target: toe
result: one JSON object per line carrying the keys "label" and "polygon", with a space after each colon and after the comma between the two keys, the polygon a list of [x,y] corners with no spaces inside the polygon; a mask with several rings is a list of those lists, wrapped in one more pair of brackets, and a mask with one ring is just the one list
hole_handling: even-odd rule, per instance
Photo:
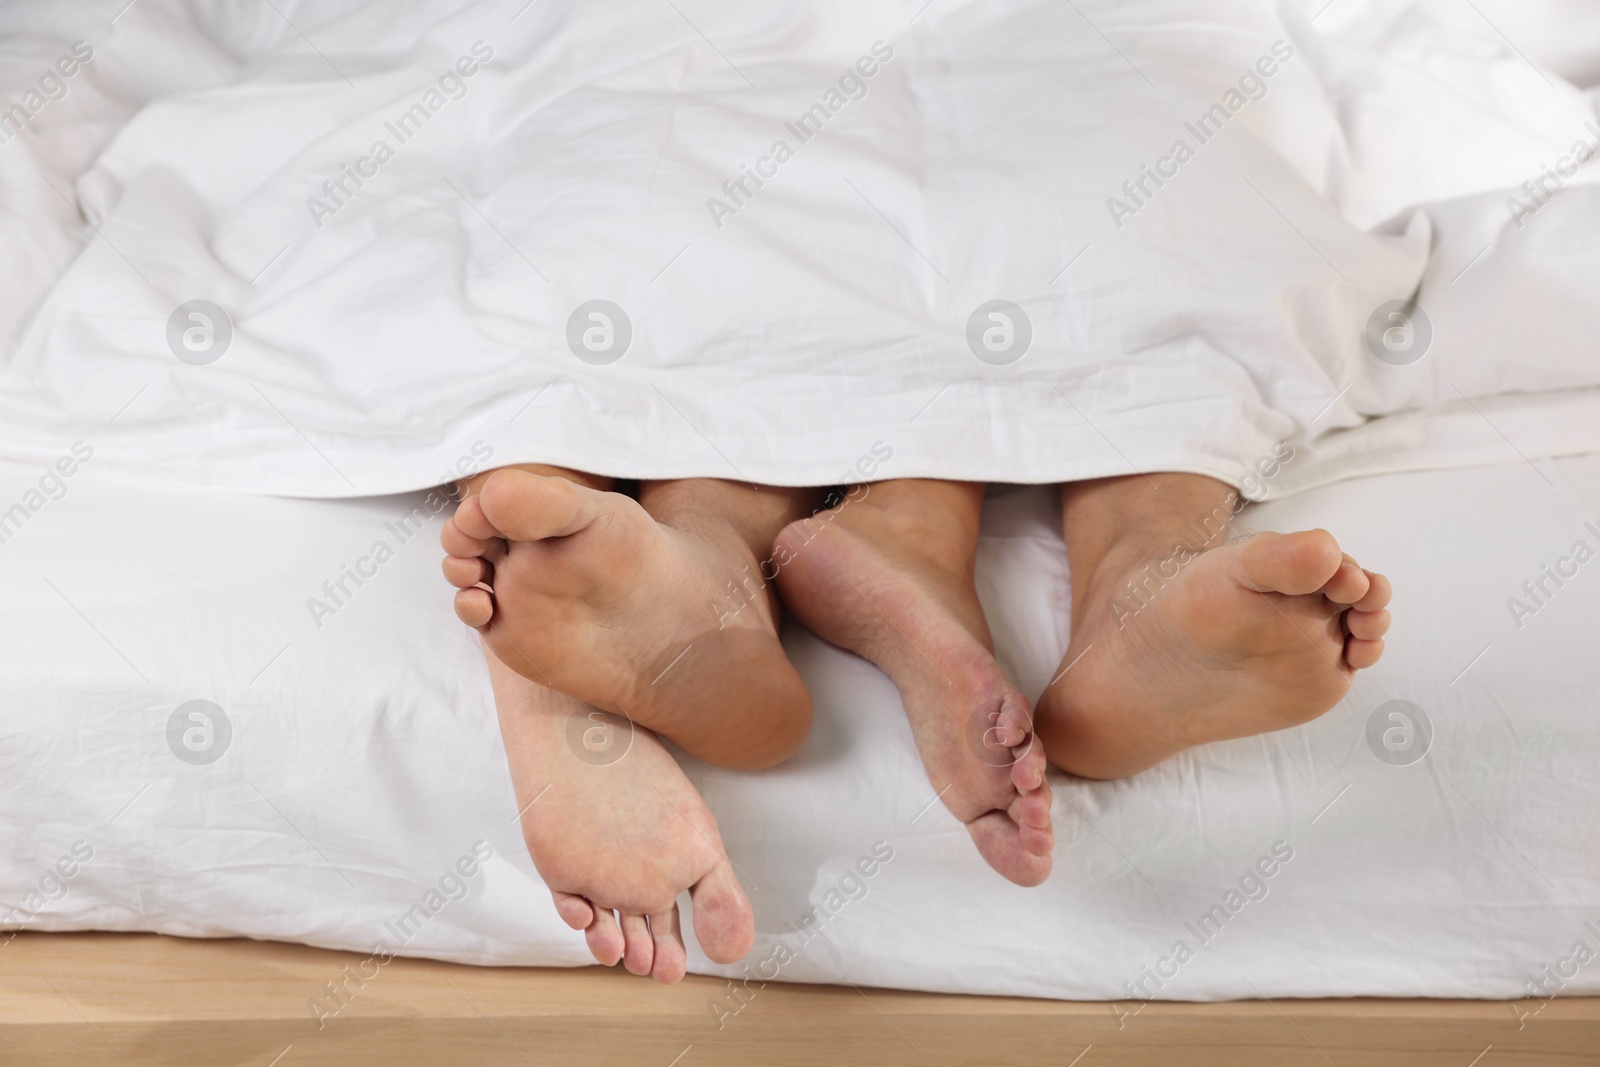
{"label": "toe", "polygon": [[[1041,854],[1032,851],[1025,844],[1023,830],[1008,812],[990,811],[967,824],[968,830],[978,850],[988,864],[1008,880],[1023,886],[1035,886],[1045,881],[1051,871],[1052,859],[1048,850]],[[1030,843],[1037,843],[1036,830],[1030,836]]]}
{"label": "toe", "polygon": [[490,593],[483,589],[474,587],[459,590],[455,595],[454,602],[455,612],[460,620],[470,626],[480,629],[488,625],[494,614],[493,598]]}
{"label": "toe", "polygon": [[625,969],[638,976],[651,974],[654,958],[654,943],[646,917],[639,914],[622,914],[620,925],[625,944],[622,960]]}
{"label": "toe", "polygon": [[1353,669],[1358,670],[1370,668],[1378,662],[1384,649],[1384,642],[1380,640],[1368,640],[1352,637],[1345,644],[1345,661]]}
{"label": "toe", "polygon": [[[627,499],[587,488],[563,478],[542,476],[519,470],[506,469],[494,472],[484,483],[480,494],[472,499],[480,503],[478,511],[500,536],[517,541],[534,541],[573,534],[591,525],[619,501]],[[475,534],[476,528],[467,526],[467,532]]]}
{"label": "toe", "polygon": [[1020,794],[1026,794],[1039,788],[1044,782],[1047,765],[1047,761],[1042,745],[1034,734],[1029,733],[1023,744],[1013,749],[1014,762],[1011,769],[1011,782]]}
{"label": "toe", "polygon": [[994,719],[994,728],[988,739],[992,747],[1011,748],[1022,745],[1027,741],[1032,729],[1031,715],[1025,702],[1018,696],[1008,696],[1003,700],[998,713]]}
{"label": "toe", "polygon": [[1032,856],[1049,859],[1054,847],[1054,839],[1053,830],[1026,826],[1019,828],[1019,840],[1024,850]]}
{"label": "toe", "polygon": [[474,557],[483,555],[488,548],[490,541],[470,536],[457,523],[454,517],[444,523],[440,536],[441,546],[450,557]]}
{"label": "toe", "polygon": [[1285,534],[1263,534],[1249,541],[1240,555],[1238,577],[1247,587],[1259,592],[1276,592],[1288,595],[1306,595],[1321,590],[1343,566],[1344,557],[1334,537],[1323,529]]}
{"label": "toe", "polygon": [[656,980],[664,984],[674,983],[682,979],[686,972],[686,951],[680,932],[678,911],[675,904],[671,909],[649,916],[649,924],[654,943],[654,960],[651,973]]}
{"label": "toe", "polygon": [[1369,581],[1369,587],[1365,595],[1351,606],[1358,610],[1368,612],[1376,611],[1388,607],[1392,596],[1392,587],[1385,575],[1367,570],[1365,573]]}
{"label": "toe", "polygon": [[719,964],[736,962],[750,952],[754,943],[754,921],[751,906],[730,864],[725,859],[690,890],[694,907],[693,921],[696,937],[708,957]]}
{"label": "toe", "polygon": [[589,902],[583,897],[552,890],[552,895],[559,916],[574,930],[585,930],[594,922],[595,910]]}
{"label": "toe", "polygon": [[1036,856],[1046,856],[1052,851],[1054,843],[1050,792],[1046,785],[1020,795],[1010,806],[1007,813],[1018,828],[1019,842],[1025,851]]}
{"label": "toe", "polygon": [[1322,587],[1321,591],[1331,602],[1342,605],[1351,605],[1362,599],[1369,592],[1370,580],[1365,571],[1347,555],[1343,555],[1343,561],[1331,579]]}
{"label": "toe", "polygon": [[459,589],[464,589],[488,582],[491,575],[490,569],[486,561],[478,557],[467,558],[455,556],[446,556],[441,565],[444,576],[449,583]]}
{"label": "toe", "polygon": [[1349,635],[1354,638],[1371,641],[1382,638],[1388,631],[1391,620],[1390,613],[1386,610],[1368,612],[1351,609],[1345,613],[1345,626]]}
{"label": "toe", "polygon": [[586,940],[593,957],[604,966],[613,966],[623,957],[626,943],[622,932],[613,914],[609,909],[595,908],[595,918],[586,931]]}
{"label": "toe", "polygon": [[[450,522],[446,524],[446,530],[453,526],[459,536],[452,534],[452,540],[458,543],[466,543],[461,540],[483,543],[506,536],[495,527],[485,514],[480,496],[473,496],[463,501],[458,507]],[[446,544],[446,550],[450,552],[450,546]],[[442,531],[441,541],[445,536]]]}

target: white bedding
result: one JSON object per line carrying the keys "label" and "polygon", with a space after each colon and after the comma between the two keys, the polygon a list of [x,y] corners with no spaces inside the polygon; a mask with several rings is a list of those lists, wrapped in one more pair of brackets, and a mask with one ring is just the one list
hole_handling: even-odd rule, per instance
{"label": "white bedding", "polygon": [[[987,869],[925,781],[893,687],[873,667],[796,629],[785,640],[816,701],[816,728],[800,755],[772,772],[744,776],[688,763],[748,884],[759,927],[750,971],[804,939],[790,928],[842,886],[838,909],[779,975],[786,980],[1116,1000],[1131,1014],[1144,967],[1171,974],[1144,991],[1165,998],[1385,995],[1520,998],[1524,1013],[1540,1007],[1524,984],[1565,968],[1565,992],[1600,994],[1600,962],[1574,963],[1574,943],[1600,949],[1596,672],[1600,561],[1573,562],[1575,541],[1600,549],[1600,456],[1359,479],[1246,510],[1247,527],[1330,526],[1356,556],[1394,576],[1396,624],[1385,657],[1334,711],[1302,729],[1199,748],[1128,781],[1096,784],[1056,777],[1057,870],[1043,887],[1021,890]],[[561,925],[519,842],[514,801],[474,635],[450,616],[431,526],[402,540],[398,523],[421,496],[315,501],[138,485],[97,473],[98,454],[59,484],[35,467],[0,462],[0,505],[39,490],[49,501],[0,546],[0,901],[0,925],[282,939],[370,952],[375,948],[475,963],[577,965],[589,960],[581,937]],[[986,510],[978,580],[1004,663],[1030,695],[1043,688],[1067,643],[1068,576],[1048,490],[997,489]],[[1415,763],[1391,766],[1368,742],[1372,714],[1392,699],[1414,702],[1431,722],[1431,746]],[[381,538],[395,553],[334,616],[315,622],[307,601]],[[200,759],[167,731],[176,710],[195,699],[217,704],[232,730],[190,738]],[[1517,624],[1507,602],[1547,567],[1577,571]],[[1264,857],[1272,877],[1249,881],[1218,935],[1203,943],[1185,926],[1222,904]],[[462,862],[474,873],[445,880],[438,911],[402,942],[392,927]],[[857,882],[845,872],[877,847],[893,857]],[[692,970],[742,977],[740,967],[717,968],[691,949]],[[1170,954],[1180,939],[1195,951],[1180,967]]]}
{"label": "white bedding", "polygon": [[[1600,449],[1600,249],[1596,111],[1600,10],[1589,4],[1385,0],[1109,3],[812,0],[801,5],[346,0],[255,5],[209,0],[69,5],[17,0],[0,11],[4,72],[22,100],[80,40],[94,53],[0,150],[0,333],[0,456],[47,464],[78,438],[94,443],[97,469],[146,479],[309,496],[354,496],[421,488],[477,452],[629,476],[712,475],[791,485],[840,482],[880,440],[894,451],[881,473],[1040,483],[1162,467],[1238,480],[1281,439],[1297,443],[1286,490],[1364,473],[1499,461],[1508,437],[1532,457]],[[1362,334],[1381,304],[1416,297],[1432,336],[1395,334],[1398,363],[1374,356]],[[587,318],[600,298],[622,309],[632,337],[616,363],[580,359],[568,335],[604,347],[606,322]],[[1029,348],[982,349],[990,300],[1009,300],[1027,316]],[[1521,189],[1558,167],[1558,196]],[[197,299],[225,311],[209,325],[188,317]],[[819,134],[789,129],[815,104]],[[1220,133],[1194,126],[1216,104]],[[770,177],[732,192],[749,167]]]}
{"label": "white bedding", "polygon": [[[485,963],[583,964],[587,950],[556,918],[523,850],[476,639],[449,615],[434,529],[405,528],[420,488],[487,465],[537,459],[626,476],[718,475],[783,484],[843,482],[876,452],[876,475],[1042,482],[1160,468],[1197,471],[1252,487],[1251,463],[1288,439],[1297,451],[1262,491],[1302,492],[1246,513],[1255,526],[1330,525],[1352,552],[1396,578],[1398,622],[1385,659],[1336,710],[1304,729],[1194,751],[1125,783],[1056,782],[1057,874],[1026,891],[989,872],[926,785],[892,687],[875,669],[795,629],[785,639],[817,702],[817,728],[800,757],[760,777],[691,766],[757,907],[756,972],[782,942],[799,953],[779,977],[979,993],[1136,999],[1377,994],[1482,997],[1600,991],[1594,640],[1600,563],[1574,563],[1575,542],[1599,549],[1600,458],[1541,459],[1600,449],[1599,164],[1574,167],[1558,194],[1519,216],[1509,198],[1595,141],[1600,13],[1592,4],[1373,0],[1250,2],[849,4],[302,2],[16,0],[0,8],[0,108],[24,107],[26,129],[0,135],[0,739],[0,926],[255,936]],[[1065,647],[1069,583],[1047,490],[1013,487],[989,501],[979,579],[1004,661],[1026,691],[1039,692]],[[731,218],[706,206],[866,55],[875,71]],[[623,307],[633,334],[619,361],[581,360],[566,339],[573,312],[599,298]],[[1026,309],[1032,343],[1015,363],[968,348],[969,316],[996,298]],[[1377,358],[1362,331],[1382,302],[1415,296],[1430,325],[1431,343]],[[336,204],[323,188],[419,101],[426,124]],[[1206,144],[1184,129],[1268,55],[1275,71]],[[381,539],[394,554],[331,618],[308,602]],[[1196,154],[1118,218],[1107,202],[1187,135]],[[1379,758],[1415,721],[1387,718],[1395,699],[1421,707],[1432,729],[1427,755],[1403,767]],[[194,300],[225,309],[227,349],[183,346]],[[1545,565],[1578,569],[1548,596],[1511,608]],[[829,912],[819,938],[794,931],[813,906]],[[427,918],[397,935],[396,923],[420,901]]]}

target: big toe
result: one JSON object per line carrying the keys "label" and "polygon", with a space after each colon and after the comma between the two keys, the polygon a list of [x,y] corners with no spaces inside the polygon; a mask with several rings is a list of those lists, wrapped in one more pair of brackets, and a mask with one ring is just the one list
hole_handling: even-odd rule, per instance
{"label": "big toe", "polygon": [[1019,747],[1025,744],[1032,730],[1032,716],[1025,701],[1018,695],[1012,694],[1002,699],[999,709],[991,715],[992,727],[985,735],[985,743],[993,749],[1006,749]]}
{"label": "big toe", "polygon": [[535,541],[572,534],[588,526],[604,513],[614,494],[603,493],[579,485],[564,478],[544,476],[509,468],[495,471],[484,483],[480,493],[463,504],[459,512],[469,513],[469,525],[463,526],[468,535],[479,536],[480,527],[471,525],[468,504],[476,502],[485,524],[499,536],[516,541]]}
{"label": "big toe", "polygon": [[1031,887],[1044,883],[1053,868],[1050,845],[1054,842],[1049,830],[1019,824],[1009,812],[990,811],[967,824],[968,830],[979,852],[988,864],[1004,877],[1020,886]]}
{"label": "big toe", "polygon": [[1258,592],[1275,592],[1290,595],[1305,595],[1319,591],[1339,572],[1345,558],[1335,538],[1327,531],[1318,529],[1287,534],[1261,534],[1247,543],[1239,558],[1239,576],[1248,587]]}
{"label": "big toe", "polygon": [[689,891],[694,905],[693,923],[697,940],[708,957],[718,963],[734,963],[750,952],[754,944],[754,921],[752,908],[730,864],[725,859]]}

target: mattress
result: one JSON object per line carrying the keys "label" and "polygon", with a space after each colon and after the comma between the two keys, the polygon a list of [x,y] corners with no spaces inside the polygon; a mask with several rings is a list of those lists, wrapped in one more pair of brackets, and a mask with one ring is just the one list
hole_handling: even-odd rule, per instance
{"label": "mattress", "polygon": [[[1329,713],[1303,728],[1197,748],[1128,780],[1099,783],[1054,776],[1055,874],[1044,886],[1023,890],[988,870],[925,780],[893,686],[874,667],[789,625],[783,639],[815,699],[815,730],[797,757],[763,774],[730,773],[683,760],[714,814],[756,910],[756,949],[740,965],[713,966],[691,944],[690,970],[735,978],[1112,1000],[1128,1015],[1144,1000],[1373,995],[1509,998],[1600,992],[1600,796],[1596,637],[1600,632],[1600,455],[1525,463],[1507,443],[1504,464],[1357,479],[1249,507],[1240,520],[1248,528],[1330,527],[1353,554],[1395,580],[1395,622],[1386,657]],[[0,925],[45,930],[148,930],[195,937],[241,936],[494,965],[589,963],[582,937],[563,926],[519,841],[517,813],[475,635],[452,618],[435,540],[440,520],[420,494],[324,501],[231,494],[107,478],[86,440],[57,467],[0,463],[0,849]],[[1004,665],[1027,694],[1039,693],[1066,646],[1070,581],[1049,489],[999,486],[987,499],[977,579]],[[386,560],[330,614],[310,605],[381,541]]]}

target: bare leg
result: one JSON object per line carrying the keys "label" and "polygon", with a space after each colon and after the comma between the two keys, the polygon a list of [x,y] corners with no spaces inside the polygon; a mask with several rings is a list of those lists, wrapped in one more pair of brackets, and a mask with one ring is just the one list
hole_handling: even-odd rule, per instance
{"label": "bare leg", "polygon": [[1237,497],[1224,483],[1195,474],[1159,473],[1068,484],[1061,488],[1064,530],[1073,583],[1071,642],[1056,678],[1037,703],[1040,736],[1051,761],[1071,773],[1098,779],[1133,774],[1193,745],[1297,726],[1326,712],[1343,698],[1356,671],[1378,662],[1389,622],[1390,583],[1343,554],[1331,533],[1321,530],[1226,540]]}
{"label": "bare leg", "polygon": [[[527,847],[565,922],[584,933],[595,959],[608,966],[622,960],[630,971],[673,983],[685,974],[686,960],[676,900],[687,889],[693,898],[695,934],[709,958],[729,963],[747,954],[754,941],[751,907],[724,853],[715,821],[696,791],[655,735],[642,727],[610,740],[622,746],[618,758],[583,759],[571,745],[574,717],[584,717],[580,729],[594,729],[583,703],[514,672],[485,650]],[[459,531],[447,525],[445,573],[453,583],[466,589],[486,575],[485,564],[467,552]],[[609,481],[553,468],[522,468],[546,477],[562,477],[596,490],[609,489]],[[489,476],[481,474],[463,487],[470,497]],[[505,546],[483,546],[497,559]]]}
{"label": "bare leg", "polygon": [[984,485],[923,480],[900,480],[856,487],[837,508],[788,526],[778,538],[773,557],[785,603],[814,633],[879,665],[897,685],[930,781],[945,806],[967,826],[982,856],[1004,876],[1025,886],[1041,883],[1050,872],[1053,841],[1043,753],[1033,739],[1029,703],[1000,670],[974,584],[974,566]]}
{"label": "bare leg", "polygon": [[526,470],[499,470],[484,479],[478,494],[465,500],[451,521],[458,616],[483,631],[486,645],[514,671],[660,733],[696,756],[722,766],[753,770],[780,762],[796,750],[810,728],[809,696],[777,640],[778,601],[761,578],[761,563],[779,529],[811,511],[821,491],[768,488],[707,478],[645,484],[639,500]]}

